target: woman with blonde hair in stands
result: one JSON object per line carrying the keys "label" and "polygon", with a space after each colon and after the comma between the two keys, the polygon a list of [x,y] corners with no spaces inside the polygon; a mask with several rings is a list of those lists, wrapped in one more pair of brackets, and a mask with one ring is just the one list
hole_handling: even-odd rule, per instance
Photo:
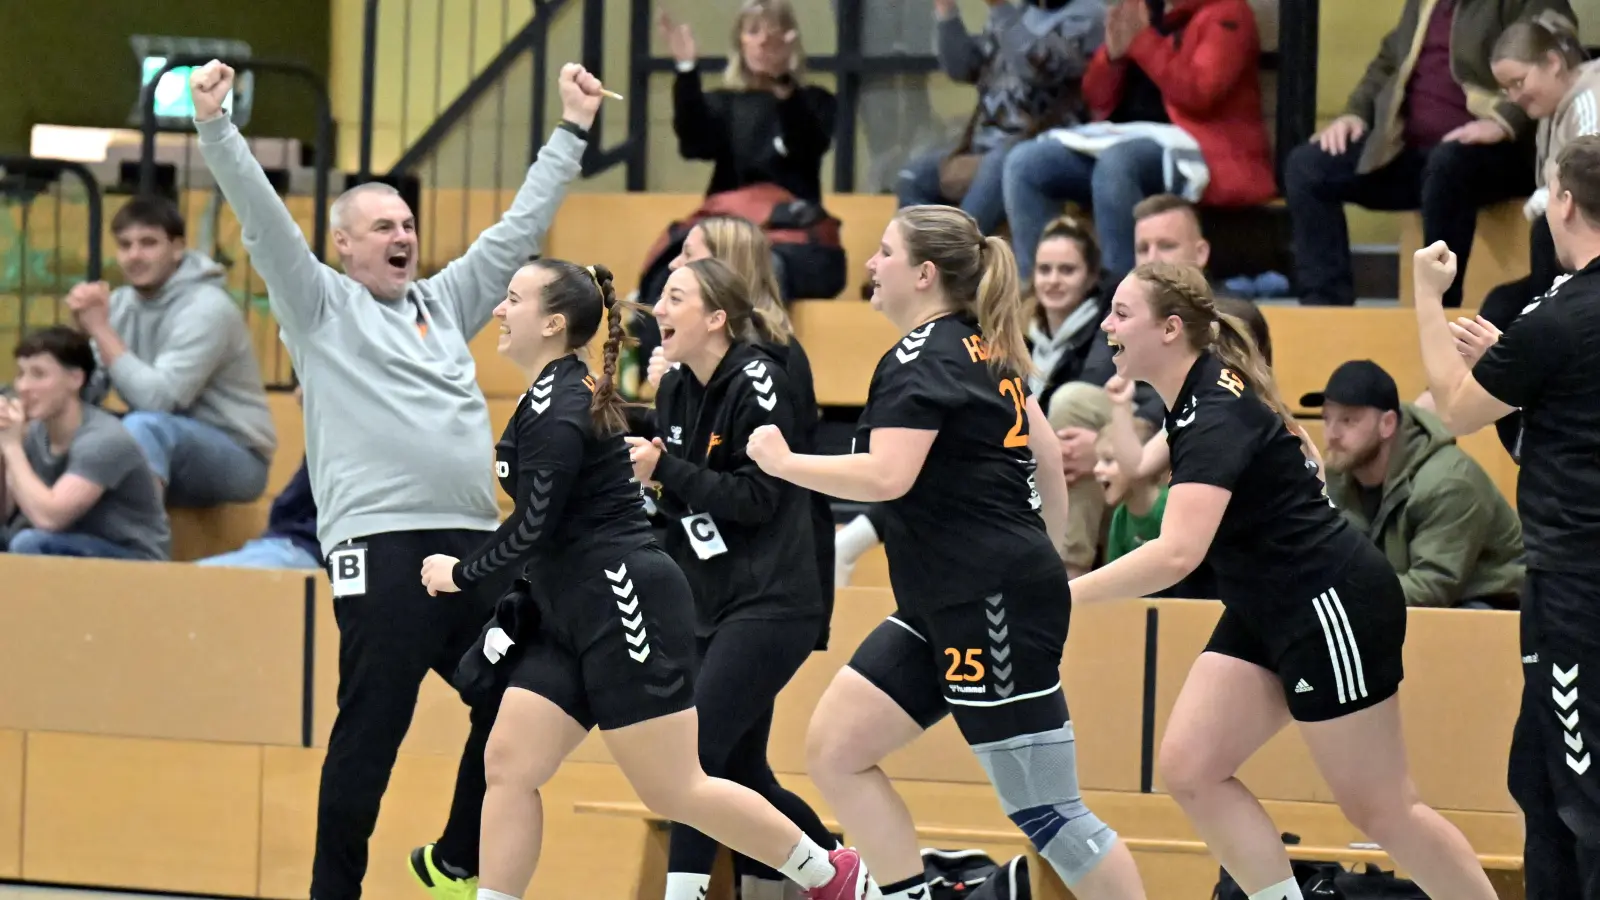
{"label": "woman with blonde hair in stands", "polygon": [[912,206],[897,211],[871,261],[872,305],[904,335],[882,358],[873,377],[851,454],[828,456],[795,453],[776,429],[760,427],[750,437],[748,454],[765,472],[841,499],[883,504],[889,572],[898,610],[868,636],[819,701],[808,732],[809,773],[874,871],[885,900],[914,900],[927,892],[917,835],[908,810],[881,768],[880,762],[950,713],[994,785],[1003,808],[1080,899],[1137,900],[1145,895],[1131,856],[1112,830],[1084,806],[1077,783],[1074,736],[1058,674],[1071,611],[1067,575],[1057,552],[1066,523],[1066,489],[1057,442],[1026,382],[1033,371],[1025,336],[1027,316],[1010,247],[1003,239],[982,236],[972,216],[949,206]]}
{"label": "woman with blonde hair in stands", "polygon": [[[1193,665],[1170,717],[1159,757],[1164,783],[1223,866],[1252,900],[1301,900],[1279,832],[1258,801],[1236,777],[1239,767],[1284,726],[1294,721],[1341,809],[1358,829],[1380,845],[1430,897],[1489,900],[1496,895],[1461,832],[1422,802],[1408,771],[1398,699],[1407,618],[1401,583],[1382,552],[1333,508],[1304,440],[1245,324],[1221,312],[1200,269],[1156,262],[1139,266],[1120,284],[1105,322],[1120,377],[1112,395],[1126,406],[1134,380],[1154,385],[1167,408],[1166,433],[1153,439],[1171,452],[1170,483],[1159,536],[1104,566],[1071,581],[1076,603],[1147,596],[1168,587],[1209,561],[1224,610],[1207,646]],[[1118,463],[1128,471],[1140,471],[1138,441],[1118,439]]]}
{"label": "woman with blonde hair in stands", "polygon": [[1499,303],[1484,302],[1482,312],[1490,324],[1503,331],[1526,303],[1546,292],[1561,271],[1544,213],[1548,202],[1545,168],[1572,138],[1600,132],[1600,62],[1590,61],[1573,22],[1554,10],[1546,10],[1533,17],[1515,21],[1502,32],[1491,50],[1491,70],[1506,95],[1537,123],[1534,177],[1538,187],[1523,207],[1531,225],[1530,273],[1525,284]]}

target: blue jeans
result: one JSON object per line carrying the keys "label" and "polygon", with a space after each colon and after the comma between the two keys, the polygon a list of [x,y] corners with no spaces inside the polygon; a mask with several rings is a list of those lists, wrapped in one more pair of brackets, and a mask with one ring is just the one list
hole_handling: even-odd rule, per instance
{"label": "blue jeans", "polygon": [[27,527],[13,535],[9,543],[9,552],[13,554],[90,558],[132,559],[137,558],[134,551],[97,536],[74,532],[51,532]]}
{"label": "blue jeans", "polygon": [[154,472],[166,487],[166,504],[171,507],[197,508],[252,501],[260,497],[267,484],[268,462],[242,446],[221,429],[187,416],[161,412],[135,411],[123,417],[122,422],[140,447]]}
{"label": "blue jeans", "polygon": [[1133,207],[1144,198],[1165,191],[1162,147],[1152,139],[1125,140],[1102,151],[1097,158],[1073,151],[1054,138],[1042,136],[1018,146],[1007,158],[1003,175],[1004,210],[1011,227],[1012,243],[1022,276],[1031,278],[1038,241],[1049,221],[1061,215],[1064,202],[1071,201],[1092,208],[1105,272],[1117,281],[1134,268]]}
{"label": "blue jeans", "polygon": [[[986,235],[994,233],[1005,219],[1006,210],[1002,190],[1002,176],[1008,154],[1017,144],[1006,143],[988,152],[981,162],[965,197],[960,200],[959,206],[975,220],[981,232]],[[940,165],[949,154],[945,149],[922,154],[911,159],[900,172],[897,179],[896,193],[899,207],[928,204],[952,204],[952,200],[941,195],[939,173]]]}
{"label": "blue jeans", "polygon": [[238,550],[197,560],[194,564],[202,566],[268,569],[302,569],[317,570],[323,568],[320,560],[286,537],[268,535],[250,541]]}

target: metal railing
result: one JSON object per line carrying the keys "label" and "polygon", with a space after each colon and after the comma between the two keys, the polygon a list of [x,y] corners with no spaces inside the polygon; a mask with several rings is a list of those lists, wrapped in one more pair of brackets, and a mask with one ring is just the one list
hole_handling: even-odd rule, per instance
{"label": "metal railing", "polygon": [[[102,270],[103,205],[100,184],[88,167],[75,162],[14,156],[0,156],[0,309],[15,302],[14,319],[8,314],[0,323],[0,333],[10,331],[2,364],[9,372],[11,343],[31,328],[61,322],[65,314],[59,301],[76,282],[100,280]],[[75,180],[81,187],[81,196],[70,196],[66,184]],[[68,225],[81,214],[81,230]]]}

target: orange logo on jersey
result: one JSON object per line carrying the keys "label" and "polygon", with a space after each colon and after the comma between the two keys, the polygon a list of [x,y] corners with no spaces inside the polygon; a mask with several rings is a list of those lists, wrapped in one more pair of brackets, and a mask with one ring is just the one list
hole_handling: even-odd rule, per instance
{"label": "orange logo on jersey", "polygon": [[1217,382],[1218,385],[1229,391],[1237,397],[1241,395],[1242,391],[1245,387],[1245,383],[1239,376],[1229,369],[1224,368],[1220,370],[1219,378]]}
{"label": "orange logo on jersey", "polygon": [[593,376],[585,376],[583,380],[584,385],[593,393],[596,389],[596,383]]}
{"label": "orange logo on jersey", "polygon": [[963,339],[963,344],[967,350],[972,362],[988,361],[989,352],[986,344],[981,336],[974,335]]}
{"label": "orange logo on jersey", "polygon": [[708,441],[706,452],[706,458],[708,459],[714,447],[715,447],[723,443],[722,438],[717,434],[713,432]]}

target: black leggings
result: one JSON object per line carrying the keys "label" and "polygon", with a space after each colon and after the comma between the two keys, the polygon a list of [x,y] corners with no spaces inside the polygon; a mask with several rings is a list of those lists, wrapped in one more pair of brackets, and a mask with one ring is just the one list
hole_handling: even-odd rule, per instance
{"label": "black leggings", "polygon": [[[698,712],[700,760],[706,774],[736,782],[760,794],[822,847],[831,848],[834,841],[814,811],[800,798],[781,786],[767,760],[767,745],[776,697],[814,648],[822,623],[815,620],[741,621],[724,624],[710,637],[700,639],[700,663],[695,688],[695,704]],[[709,875],[716,857],[717,843],[681,822],[672,824],[668,871]],[[741,873],[776,881],[782,876],[750,860],[739,860]]]}

